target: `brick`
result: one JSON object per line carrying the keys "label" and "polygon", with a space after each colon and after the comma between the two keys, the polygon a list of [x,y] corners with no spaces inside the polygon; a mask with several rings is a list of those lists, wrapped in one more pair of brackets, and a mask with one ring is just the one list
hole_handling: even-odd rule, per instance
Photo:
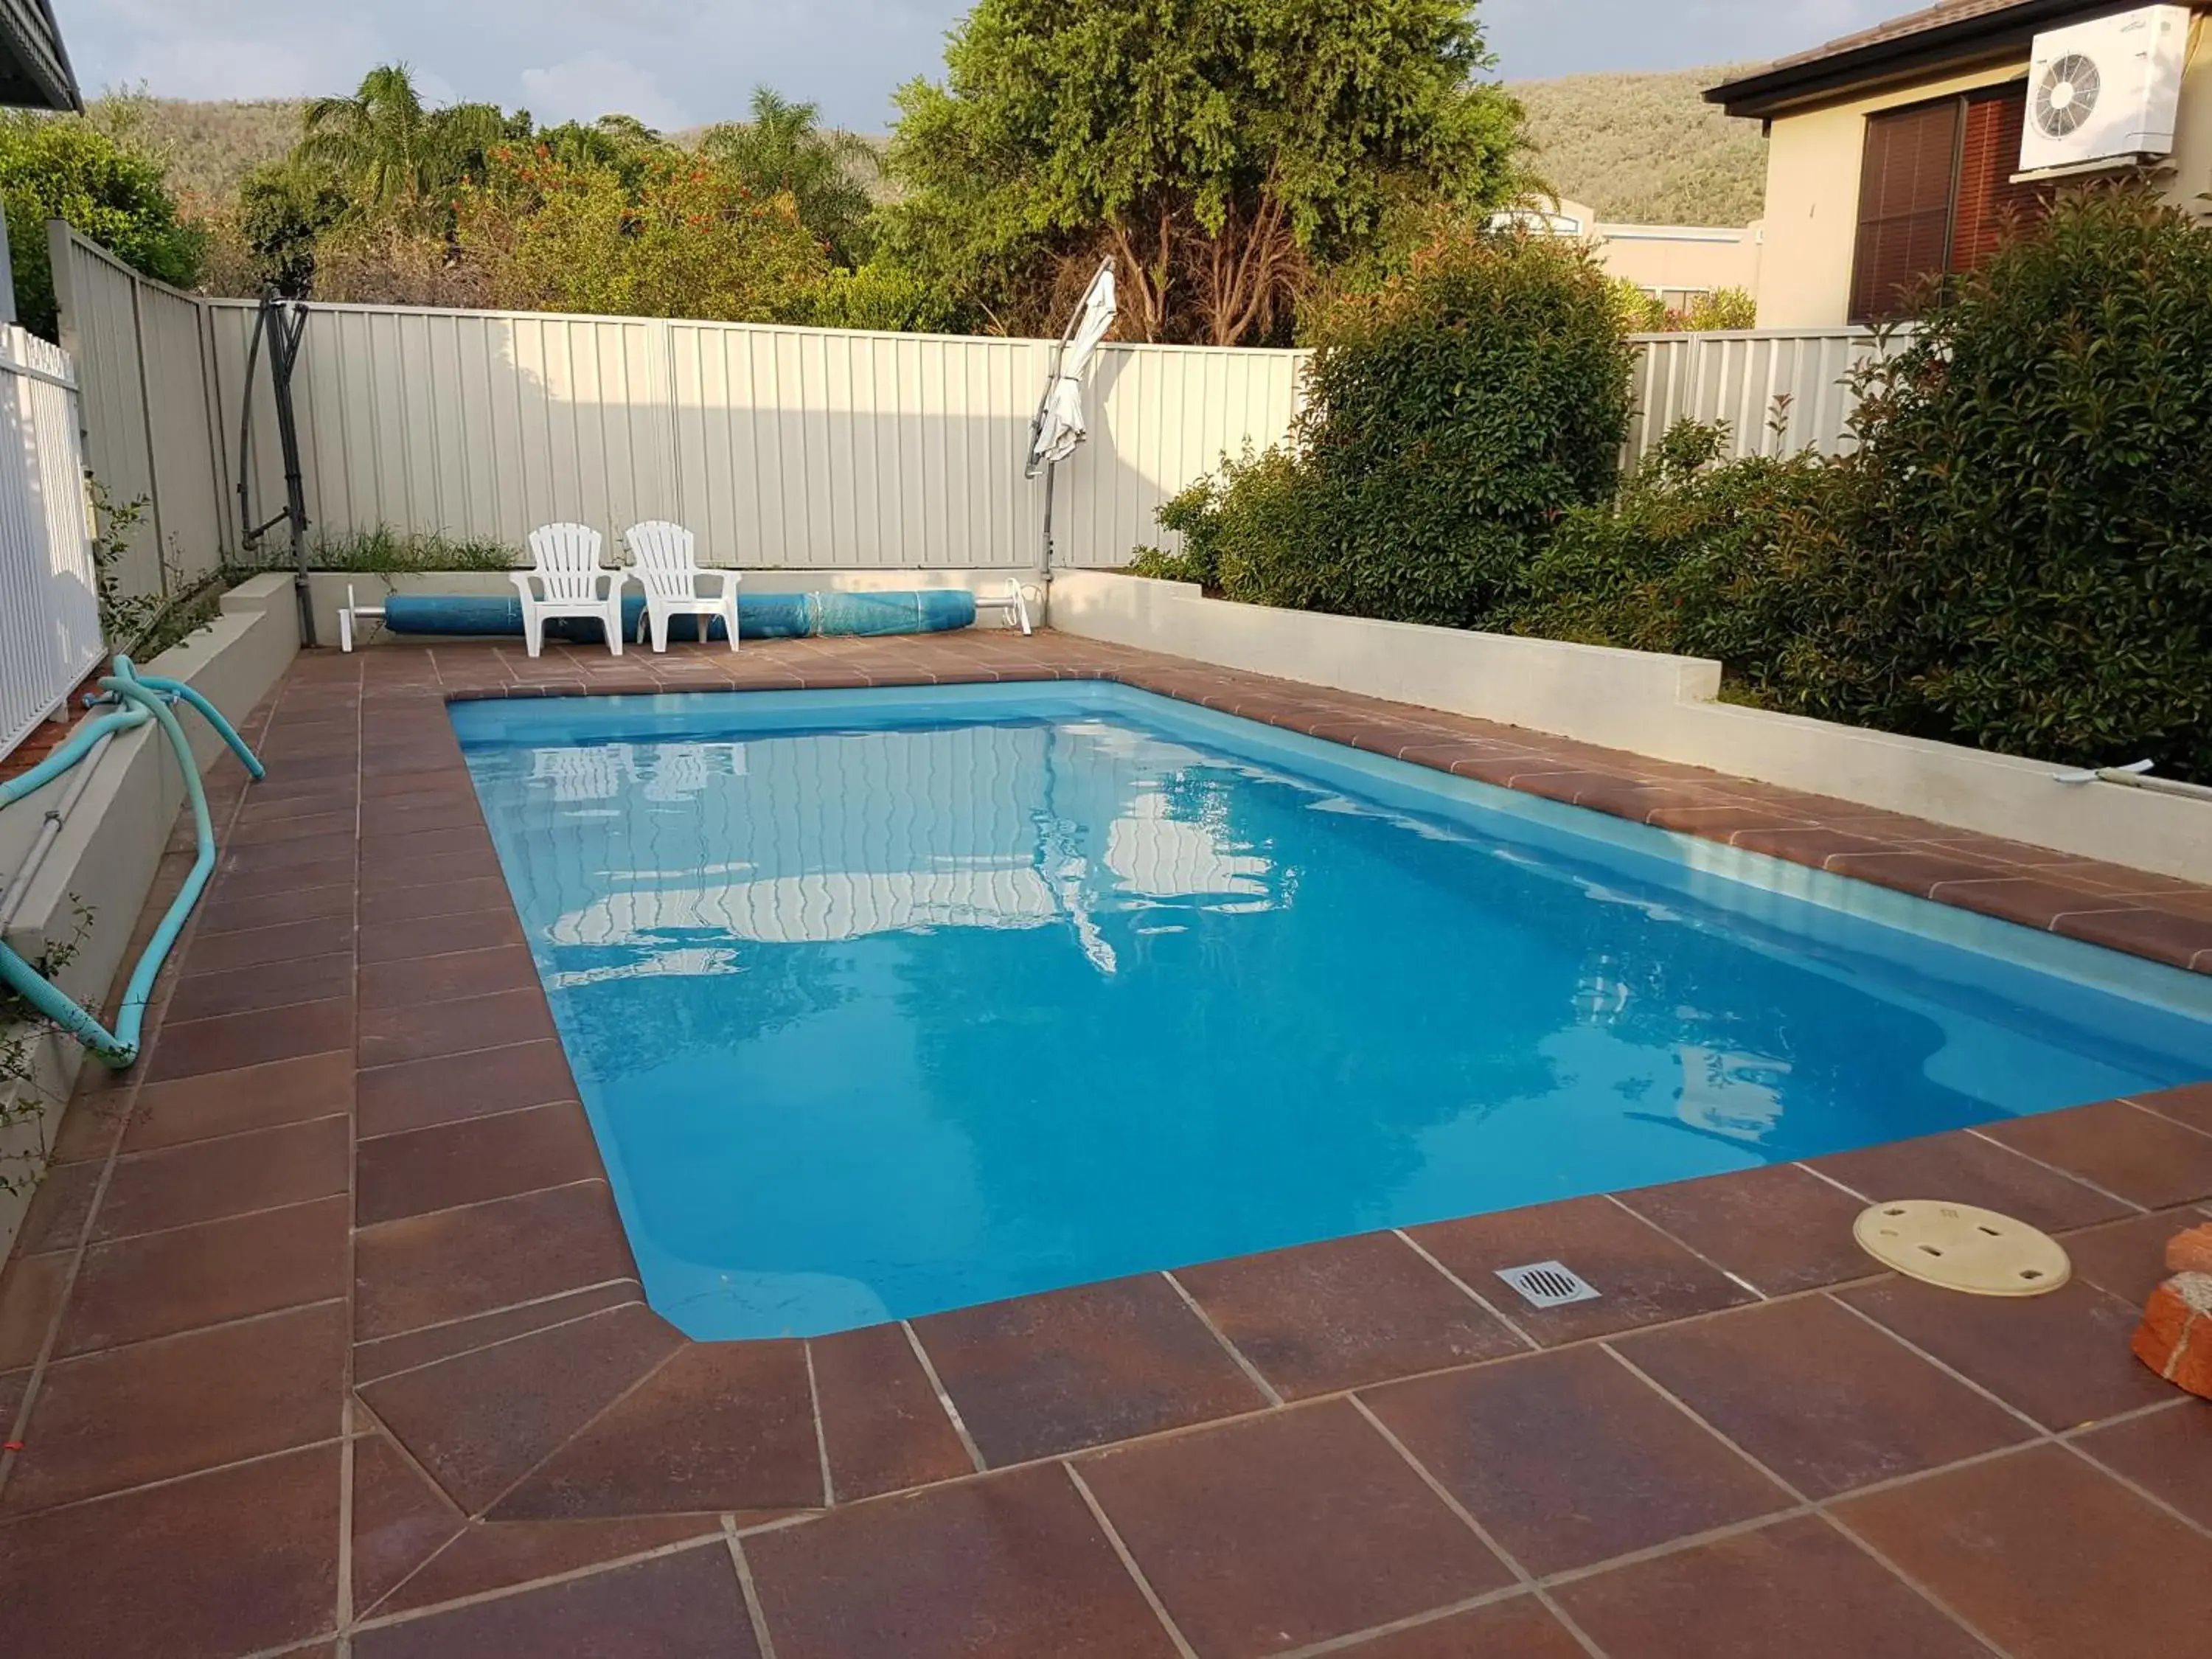
{"label": "brick", "polygon": [[2130,1346],[2137,1358],[2166,1380],[2191,1393],[2212,1400],[2212,1274],[2188,1273],[2167,1279],[2153,1292]]}

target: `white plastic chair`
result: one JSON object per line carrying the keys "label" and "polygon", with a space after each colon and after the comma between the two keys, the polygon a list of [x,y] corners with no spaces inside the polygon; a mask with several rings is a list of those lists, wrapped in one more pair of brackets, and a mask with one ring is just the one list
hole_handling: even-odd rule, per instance
{"label": "white plastic chair", "polygon": [[[623,574],[639,581],[646,595],[646,609],[639,622],[641,641],[649,623],[654,653],[665,653],[670,617],[679,613],[698,617],[700,640],[707,638],[705,619],[719,616],[725,620],[730,648],[736,652],[740,642],[737,588],[742,577],[736,570],[702,567],[696,562],[694,536],[688,529],[669,521],[646,521],[630,526],[623,535],[633,561]],[[713,592],[702,593],[702,583]]]}
{"label": "white plastic chair", "polygon": [[544,621],[550,617],[581,617],[601,621],[611,653],[620,655],[623,648],[622,608],[623,574],[599,563],[603,538],[598,530],[574,523],[555,523],[533,531],[527,538],[534,565],[530,570],[508,573],[520,597],[526,648],[532,659],[541,655]]}

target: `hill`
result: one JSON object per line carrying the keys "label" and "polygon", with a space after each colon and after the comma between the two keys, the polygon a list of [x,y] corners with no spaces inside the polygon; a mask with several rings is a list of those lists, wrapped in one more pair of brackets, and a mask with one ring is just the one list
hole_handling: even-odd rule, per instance
{"label": "hill", "polygon": [[[1673,72],[1594,74],[1507,84],[1528,108],[1538,170],[1551,187],[1616,221],[1740,225],[1759,215],[1766,146],[1755,123],[1729,119],[1698,96],[1726,73],[1722,68]],[[100,102],[134,123],[143,142],[166,158],[177,191],[204,202],[228,196],[252,166],[283,155],[297,135],[301,100],[198,101],[134,97]]]}
{"label": "hill", "polygon": [[1591,74],[1507,84],[1527,108],[1537,172],[1559,195],[1588,204],[1606,219],[1627,222],[1743,225],[1761,213],[1767,144],[1756,122],[1729,118],[1698,95],[1729,73],[1727,65],[1677,72]]}
{"label": "hill", "polygon": [[284,155],[298,137],[304,99],[243,101],[199,101],[128,95],[94,100],[93,116],[130,129],[141,143],[166,161],[171,188],[181,198],[204,203],[231,198],[245,175],[257,165]]}

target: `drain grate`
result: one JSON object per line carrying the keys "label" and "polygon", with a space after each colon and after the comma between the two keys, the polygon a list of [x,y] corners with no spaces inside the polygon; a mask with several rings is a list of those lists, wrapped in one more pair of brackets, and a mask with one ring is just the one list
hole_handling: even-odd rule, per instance
{"label": "drain grate", "polygon": [[1601,1297],[1601,1291],[1559,1261],[1548,1261],[1497,1270],[1495,1274],[1515,1290],[1532,1308],[1547,1309]]}

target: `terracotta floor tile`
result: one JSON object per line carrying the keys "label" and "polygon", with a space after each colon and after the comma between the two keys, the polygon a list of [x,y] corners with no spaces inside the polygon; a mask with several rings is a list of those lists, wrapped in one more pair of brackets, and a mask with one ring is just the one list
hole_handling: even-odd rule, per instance
{"label": "terracotta floor tile", "polygon": [[802,1341],[683,1342],[637,1387],[608,1407],[498,1504],[489,1519],[538,1520],[682,1511],[811,1508],[823,1504],[821,1458]]}
{"label": "terracotta floor tile", "polygon": [[373,870],[376,884],[405,884],[411,879],[418,884],[424,870],[434,872],[449,861],[479,857],[493,851],[489,833],[479,813],[476,821],[441,827],[420,827],[409,831],[362,838],[363,879],[369,880]]}
{"label": "terracotta floor tile", "polygon": [[0,1267],[0,1371],[31,1365],[37,1361],[63,1297],[73,1256],[70,1251],[58,1251],[39,1255],[15,1254]]}
{"label": "terracotta floor tile", "polygon": [[[623,1520],[490,1523],[474,1522],[387,1596],[377,1610],[380,1615],[428,1607],[630,1556],[706,1535],[720,1540],[720,1518],[712,1515],[626,1518]],[[619,1650],[608,1659],[631,1659]]]}
{"label": "terracotta floor tile", "polygon": [[354,1357],[355,1379],[359,1384],[615,1307],[645,1301],[641,1286],[632,1279],[556,1296],[520,1306],[427,1328],[356,1346]]}
{"label": "terracotta floor tile", "polygon": [[351,1547],[353,1603],[358,1617],[374,1612],[377,1603],[461,1532],[466,1518],[384,1433],[373,1433],[357,1437],[353,1443]]}
{"label": "terracotta floor tile", "polygon": [[1821,826],[1802,829],[1748,828],[1739,831],[1730,839],[1739,848],[1818,868],[1837,856],[1875,854],[1893,850],[1888,841]]}
{"label": "terracotta floor tile", "polygon": [[1612,1659],[1858,1659],[1875,1654],[1911,1655],[1912,1659],[1986,1659],[1986,1650],[1917,1592],[1818,1517],[1806,1516],[1559,1586],[1554,1593],[1567,1613]]}
{"label": "terracotta floor tile", "polygon": [[385,926],[429,918],[498,910],[511,907],[510,895],[502,876],[491,875],[402,887],[381,887],[363,891],[359,909],[363,926]]}
{"label": "terracotta floor tile", "polygon": [[349,1053],[334,1052],[143,1086],[138,1093],[136,1109],[121,1144],[126,1152],[147,1151],[348,1112],[353,1103],[355,1065]]}
{"label": "terracotta floor tile", "polygon": [[1777,1296],[1871,1275],[1881,1269],[1856,1243],[1850,1229],[1865,1205],[1803,1169],[1785,1164],[1621,1193],[1620,1201],[1720,1267],[1744,1279],[1765,1295]]}
{"label": "terracotta floor tile", "polygon": [[349,949],[334,953],[216,972],[196,969],[181,976],[163,1014],[164,1020],[185,1021],[218,1015],[286,1010],[295,1006],[353,994],[354,961]]}
{"label": "terracotta floor tile", "polygon": [[387,963],[374,963],[362,970],[359,995],[364,1016],[375,1010],[409,1008],[504,992],[538,989],[536,967],[526,947],[512,945]]}
{"label": "terracotta floor tile", "polygon": [[635,1385],[684,1343],[679,1334],[646,1309],[633,1304],[362,1386],[361,1395],[382,1423],[459,1506],[471,1514],[480,1513],[624,1392]]}
{"label": "terracotta floor tile", "polygon": [[945,1312],[913,1322],[913,1327],[987,1462],[1000,1467],[1255,1409],[1266,1401],[1163,1277],[1144,1275]]}
{"label": "terracotta floor tile", "polygon": [[355,1254],[356,1340],[365,1341],[638,1275],[610,1194],[604,1182],[590,1182],[364,1227],[357,1234]]}
{"label": "terracotta floor tile", "polygon": [[362,1226],[604,1176],[603,1168],[588,1121],[580,1105],[563,1103],[361,1141],[357,1154],[356,1217]]}
{"label": "terracotta floor tile", "polygon": [[2094,896],[2077,906],[2078,914],[2063,915],[2053,923],[2053,931],[2096,945],[2184,966],[2202,952],[2212,950],[2212,916],[2189,915],[2177,909],[2150,908],[2109,909],[2100,908],[2106,901]]}
{"label": "terracotta floor tile", "polygon": [[404,921],[362,924],[359,948],[362,963],[410,961],[418,957],[519,945],[524,941],[521,930],[511,905],[473,912],[434,914]]}
{"label": "terracotta floor tile", "polygon": [[361,830],[364,842],[402,836],[428,830],[461,829],[481,826],[484,819],[472,786],[465,776],[448,788],[430,793],[418,793],[396,801],[372,799],[361,810]]}
{"label": "terracotta floor tile", "polygon": [[1992,872],[1990,866],[1979,860],[1934,849],[1838,854],[1829,859],[1823,866],[1832,872],[1925,898],[1936,886],[1948,881],[1985,878]]}
{"label": "terracotta floor tile", "polygon": [[523,988],[399,1007],[365,1008],[361,1016],[359,1060],[365,1068],[511,1046],[524,1042],[554,1039],[555,1028],[544,992],[534,981]]}
{"label": "terracotta floor tile", "polygon": [[878,1324],[811,1340],[809,1346],[834,1497],[840,1503],[969,1474],[975,1467],[901,1326]]}
{"label": "terracotta floor tile", "polygon": [[48,1251],[73,1249],[82,1237],[89,1220],[102,1170],[97,1163],[52,1165],[40,1180],[24,1213],[14,1248],[24,1256]]}
{"label": "terracotta floor tile", "polygon": [[102,1241],[343,1194],[348,1188],[351,1127],[345,1116],[335,1115],[121,1157],[115,1164],[94,1228],[94,1237]]}
{"label": "terracotta floor tile", "polygon": [[307,959],[349,950],[354,943],[354,887],[343,882],[304,891],[208,900],[198,913],[194,932],[183,959],[190,974],[233,971],[258,965]]}
{"label": "terracotta floor tile", "polygon": [[565,1053],[557,1041],[548,1039],[514,1046],[362,1071],[357,1081],[359,1133],[365,1137],[379,1136],[524,1108],[579,1098]]}
{"label": "terracotta floor tile", "polygon": [[2170,1399],[2169,1387],[2134,1358],[2127,1345],[2139,1318],[2138,1308],[2085,1281],[2075,1280],[2048,1294],[2029,1297],[1966,1297],[1911,1279],[1893,1279],[1838,1293],[1849,1304],[2051,1430],[2063,1430]]}
{"label": "terracotta floor tile", "polygon": [[356,1659],[483,1659],[483,1656],[651,1656],[651,1659],[757,1659],[758,1651],[729,1552],[711,1544],[401,1623],[362,1632],[352,1641]]}
{"label": "terracotta floor tile", "polygon": [[1943,1199],[1995,1210],[2047,1231],[2058,1231],[2112,1219],[2131,1213],[2125,1204],[1972,1133],[1952,1132],[1814,1158],[1809,1164],[1874,1203],[1911,1198]]}
{"label": "terracotta floor tile", "polygon": [[1062,1468],[1045,1465],[830,1512],[822,1519],[751,1537],[744,1546],[778,1659],[1171,1659],[1176,1650]]}
{"label": "terracotta floor tile", "polygon": [[1790,1497],[1598,1347],[1584,1346],[1369,1390],[1362,1395],[1379,1418],[1525,1568],[1539,1575],[1565,1571],[1788,1507]]}
{"label": "terracotta floor tile", "polygon": [[2191,1206],[2147,1213],[2065,1234],[2060,1241],[2071,1260],[2075,1277],[2104,1289],[2138,1310],[2167,1274],[2164,1263],[2165,1244],[2172,1235],[2210,1218],[2203,1209]]}
{"label": "terracotta floor tile", "polygon": [[1339,1650],[1348,1659],[1587,1659],[1588,1650],[1532,1595],[1519,1595],[1419,1625],[1377,1636]]}
{"label": "terracotta floor tile", "polygon": [[344,1291],[349,1203],[341,1196],[94,1246],[87,1250],[60,1334],[58,1353],[83,1352],[342,1296]]}
{"label": "terracotta floor tile", "polygon": [[216,867],[218,877],[269,876],[281,878],[283,872],[307,866],[353,859],[358,844],[350,825],[334,833],[288,836],[278,841],[227,848],[221,855]]}
{"label": "terracotta floor tile", "polygon": [[2170,1407],[2095,1429],[2076,1438],[2073,1443],[2101,1463],[2139,1485],[2203,1527],[2212,1529],[2212,1403],[2177,1395]]}
{"label": "terracotta floor tile", "polygon": [[1285,1397],[1294,1399],[1523,1352],[1527,1345],[1392,1233],[1374,1233],[1181,1269],[1176,1276],[1221,1331]]}
{"label": "terracotta floor tile", "polygon": [[285,1059],[354,1048],[355,1018],[352,997],[348,995],[306,1003],[270,1013],[244,1013],[164,1024],[153,1042],[144,1076],[149,1082],[235,1069]]}
{"label": "terracotta floor tile", "polygon": [[1639,1333],[1613,1345],[1640,1369],[1797,1490],[1816,1498],[1984,1453],[2029,1437],[2029,1426],[1825,1297],[1772,1304],[1674,1328]]}
{"label": "terracotta floor tile", "polygon": [[26,1446],[0,1498],[0,1514],[17,1515],[338,1437],[345,1339],[343,1307],[332,1303],[209,1330],[198,1331],[55,1364],[46,1370],[25,1435]]}
{"label": "terracotta floor tile", "polygon": [[2003,1121],[1986,1126],[1979,1133],[2148,1209],[2212,1198],[2212,1136],[2198,1133],[2159,1115],[2117,1101]]}
{"label": "terracotta floor tile", "polygon": [[339,1451],[332,1443],[32,1517],[0,1528],[0,1595],[11,1650],[44,1659],[121,1659],[122,1655],[159,1654],[159,1659],[221,1659],[313,1639],[332,1627],[337,1583]]}
{"label": "terracotta floor tile", "polygon": [[[413,861],[388,855],[379,857],[364,869],[374,869],[374,878],[364,875],[364,884],[396,889],[415,884],[442,884],[456,881],[501,876],[500,866],[483,830],[469,831],[479,842],[474,850],[447,852],[432,860]],[[363,844],[364,859],[369,858],[372,848],[390,848],[392,841]]]}
{"label": "terracotta floor tile", "polygon": [[2032,876],[1995,876],[1987,878],[1942,882],[1929,896],[1942,902],[2044,931],[2061,915],[2094,908],[2100,901],[2085,896],[2081,890]]}
{"label": "terracotta floor tile", "polygon": [[2205,1650],[2205,1599],[2185,1587],[2212,1584],[2212,1540],[2148,1504],[2080,1458],[2047,1443],[1843,1504],[1836,1511],[1844,1523],[2017,1659],[2116,1659],[2116,1656],[2177,1656]]}
{"label": "terracotta floor tile", "polygon": [[[1482,1291],[1502,1312],[1540,1344],[1551,1346],[1753,1301],[1753,1296],[1643,1221],[1606,1198],[1592,1196],[1410,1229],[1410,1236],[1462,1279]],[[1546,1310],[1531,1308],[1496,1274],[1500,1268],[1553,1260],[1563,1262],[1600,1291],[1600,1298]]]}
{"label": "terracotta floor tile", "polygon": [[1086,1456],[1077,1466],[1131,1553],[1200,1659],[1231,1659],[1329,1639],[1504,1588],[1514,1582],[1510,1572],[1347,1401],[1327,1401]]}
{"label": "terracotta floor tile", "polygon": [[2212,1135],[2212,1082],[2189,1085],[2133,1097],[2136,1104],[2203,1133]]}

